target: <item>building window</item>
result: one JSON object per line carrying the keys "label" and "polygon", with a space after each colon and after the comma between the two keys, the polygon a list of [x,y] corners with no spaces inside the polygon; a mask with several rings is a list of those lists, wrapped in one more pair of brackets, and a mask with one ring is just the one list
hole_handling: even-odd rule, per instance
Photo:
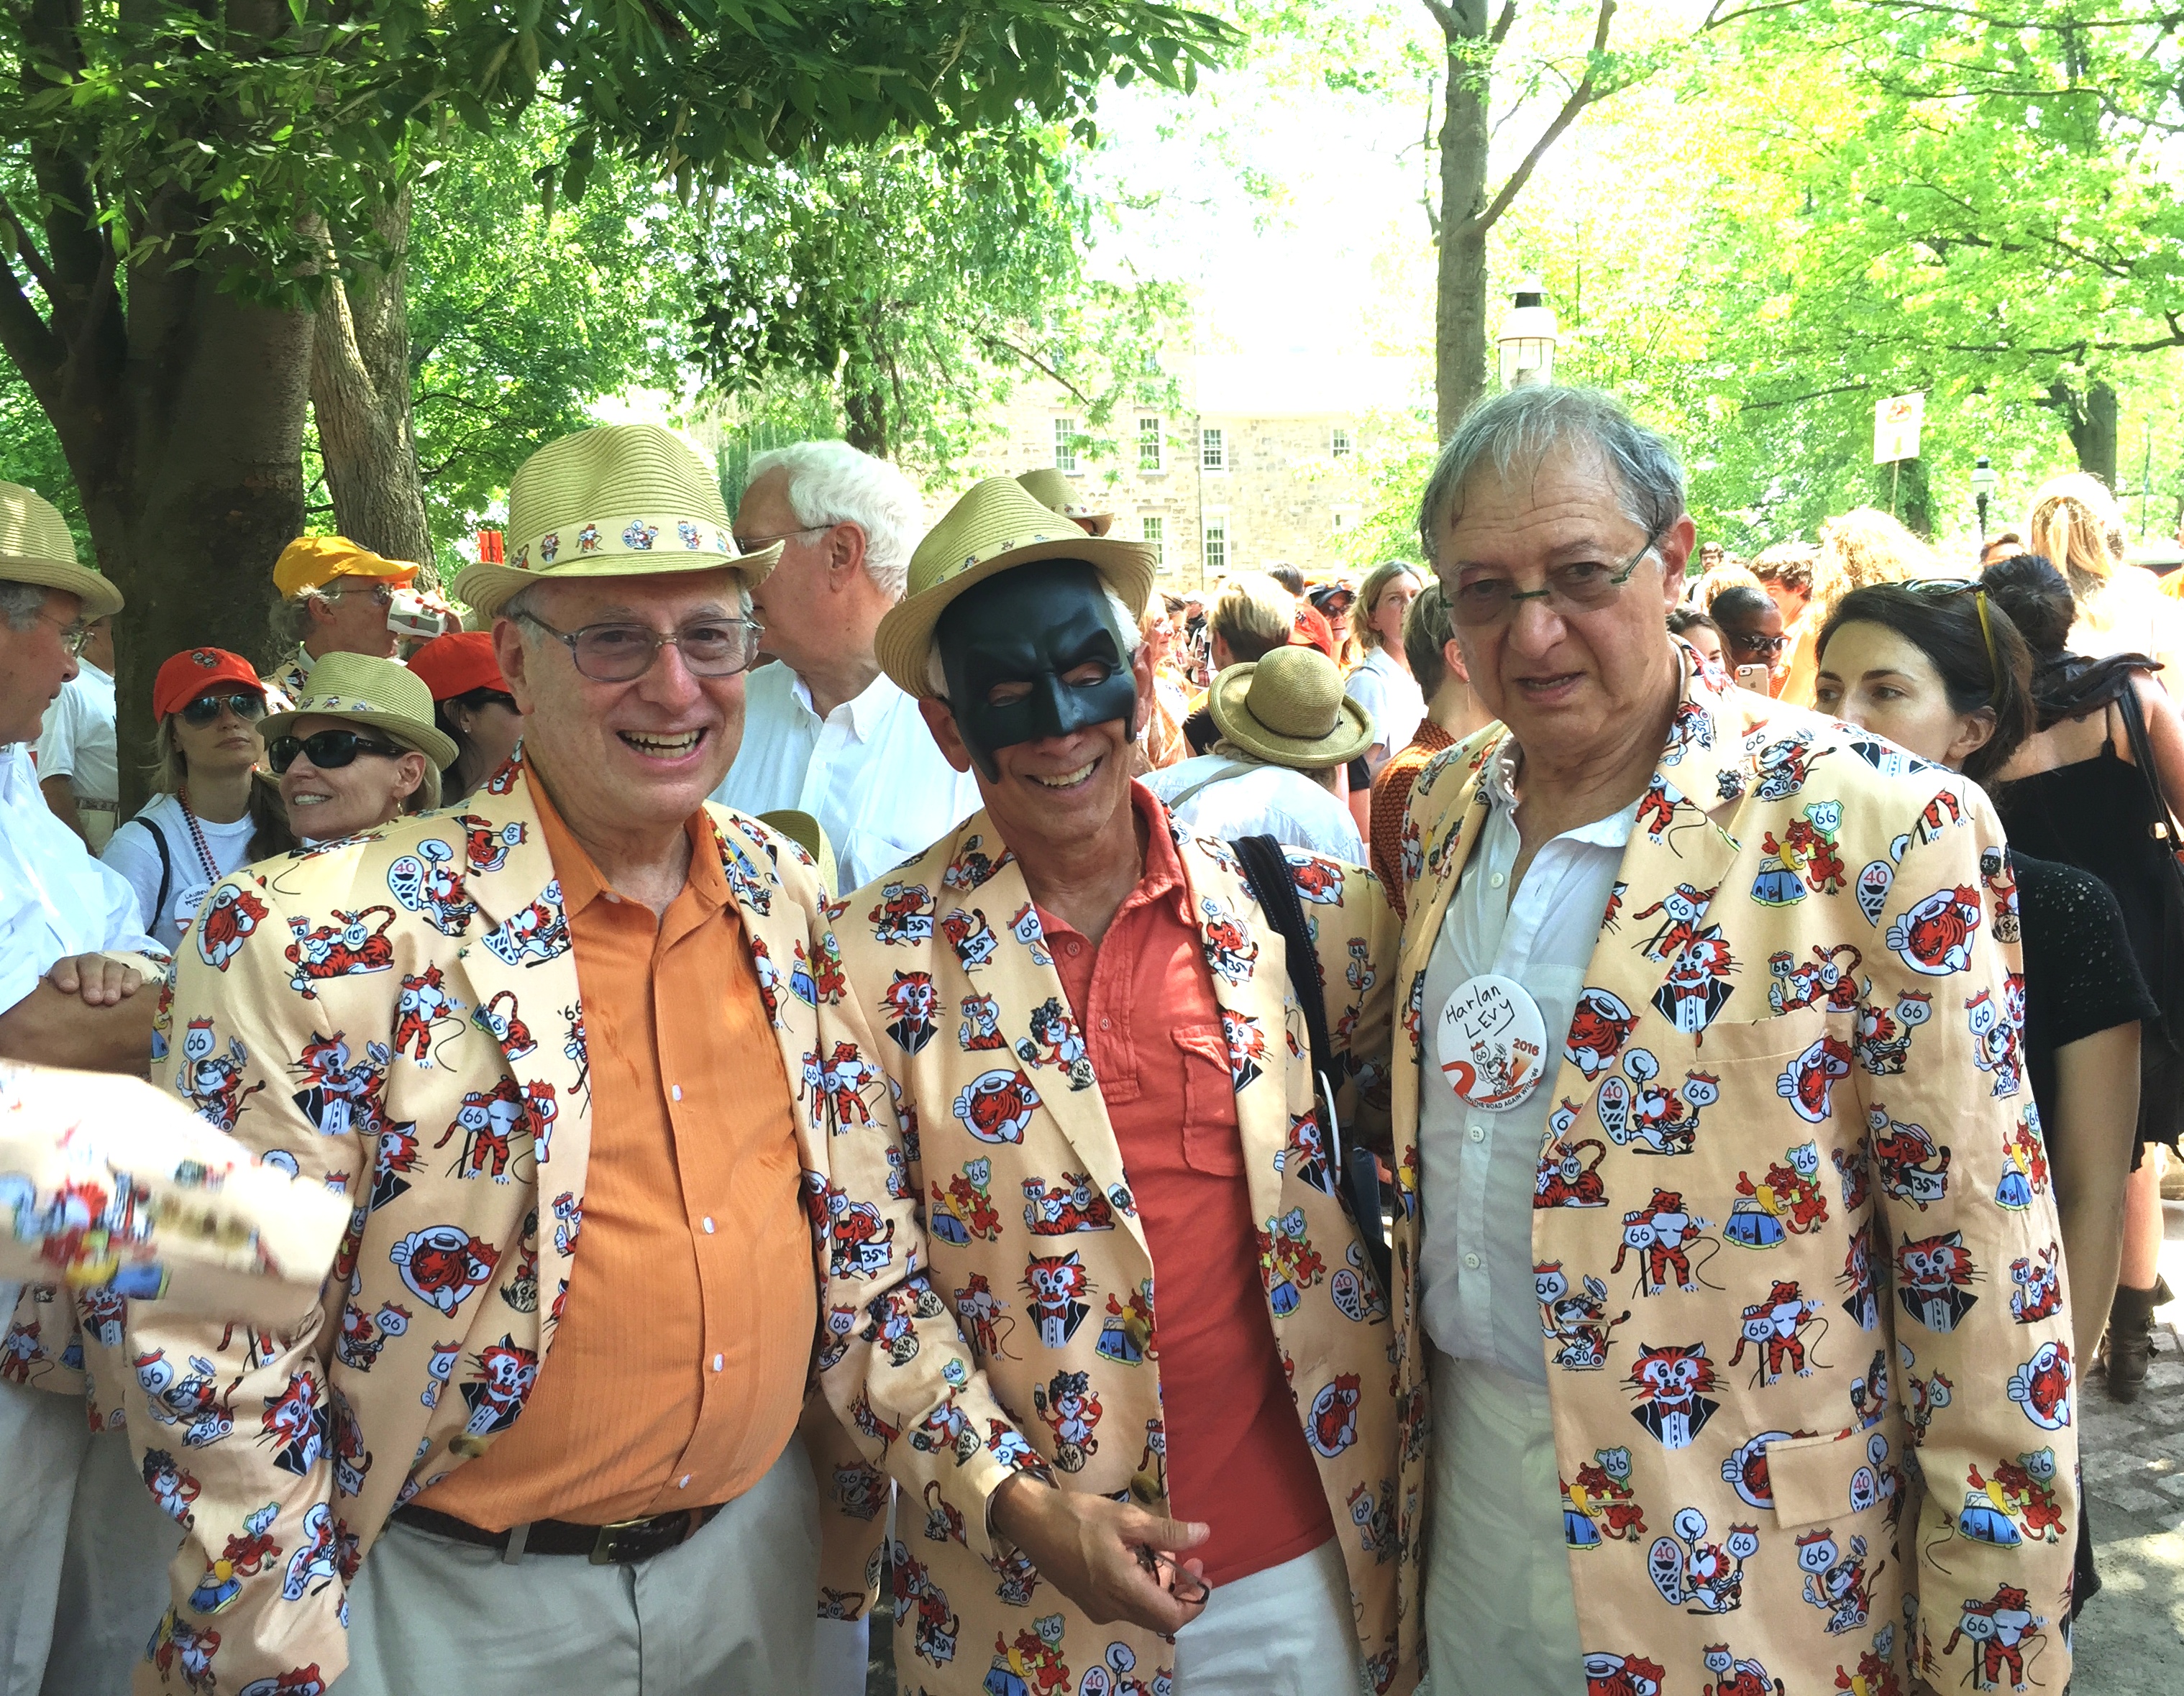
{"label": "building window", "polygon": [[1350,528],[1353,520],[1351,514],[1346,511],[1339,509],[1332,513],[1331,529],[1338,534]]}
{"label": "building window", "polygon": [[1214,576],[1226,570],[1228,564],[1228,538],[1225,515],[1209,515],[1204,517],[1202,531],[1203,567],[1206,575]]}
{"label": "building window", "polygon": [[1165,553],[1165,523],[1163,516],[1145,516],[1141,519],[1141,539],[1154,553],[1156,570],[1164,570],[1167,569]]}
{"label": "building window", "polygon": [[1139,419],[1139,468],[1141,472],[1159,473],[1163,470],[1163,421],[1159,416],[1142,415]]}
{"label": "building window", "polygon": [[1224,431],[1218,427],[1207,427],[1201,430],[1201,466],[1203,470],[1212,471],[1225,471],[1228,468],[1226,456]]}
{"label": "building window", "polygon": [[1056,468],[1066,473],[1075,474],[1079,469],[1077,454],[1078,435],[1078,421],[1072,418],[1063,417],[1054,420],[1055,462]]}
{"label": "building window", "polygon": [[1347,426],[1339,425],[1332,427],[1330,434],[1330,452],[1332,456],[1338,459],[1350,456],[1352,452],[1352,442],[1351,433]]}

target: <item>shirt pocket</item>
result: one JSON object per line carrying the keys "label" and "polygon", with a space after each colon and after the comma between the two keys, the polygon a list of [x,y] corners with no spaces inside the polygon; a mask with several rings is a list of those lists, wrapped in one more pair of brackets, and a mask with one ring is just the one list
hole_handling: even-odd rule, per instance
{"label": "shirt pocket", "polygon": [[1171,1033],[1181,1065],[1183,1106],[1183,1148],[1186,1164],[1197,1172],[1223,1177],[1242,1176],[1245,1170],[1237,1123],[1234,1089],[1228,1045],[1219,1021],[1173,1026]]}
{"label": "shirt pocket", "polygon": [[1778,1437],[1766,1443],[1764,1460],[1777,1526],[1784,1530],[1855,1518],[1888,1505],[1901,1487],[1890,1432],[1898,1428],[1892,1417],[1875,1428],[1808,1437]]}

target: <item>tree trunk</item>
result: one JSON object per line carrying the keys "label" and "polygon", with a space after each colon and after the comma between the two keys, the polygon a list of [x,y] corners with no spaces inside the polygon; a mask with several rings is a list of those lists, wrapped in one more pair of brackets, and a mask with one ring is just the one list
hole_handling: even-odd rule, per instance
{"label": "tree trunk", "polygon": [[[316,323],[310,358],[310,394],[337,526],[343,536],[389,558],[431,566],[435,559],[414,441],[412,388],[404,275],[411,200],[406,187],[374,215],[374,228],[394,254],[389,270],[361,264],[354,276],[333,283]],[[332,270],[336,259],[330,241],[326,248],[327,267]]]}
{"label": "tree trunk", "polygon": [[1444,120],[1439,137],[1440,170],[1435,325],[1436,437],[1445,441],[1486,389],[1486,228],[1477,221],[1485,209],[1490,136],[1488,101],[1490,90],[1487,69],[1459,51],[1459,43],[1474,46],[1488,34],[1485,0],[1452,0],[1438,12],[1451,48],[1446,64],[1446,90]]}
{"label": "tree trunk", "polygon": [[2112,491],[2115,490],[2119,453],[2119,411],[2116,393],[2106,381],[2097,380],[2081,392],[2072,388],[2066,381],[2059,377],[2051,383],[2046,398],[2039,403],[2060,413],[2081,470],[2099,478]]}
{"label": "tree trunk", "polygon": [[845,364],[841,380],[841,398],[845,423],[845,441],[860,451],[883,459],[890,457],[888,407],[883,375],[874,363],[853,359]]}

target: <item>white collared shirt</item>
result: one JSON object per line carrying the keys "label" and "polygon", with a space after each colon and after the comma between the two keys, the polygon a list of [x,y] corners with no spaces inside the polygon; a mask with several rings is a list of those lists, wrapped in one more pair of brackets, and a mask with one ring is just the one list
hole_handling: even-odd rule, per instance
{"label": "white collared shirt", "polygon": [[1268,834],[1284,844],[1355,865],[1365,864],[1365,848],[1351,815],[1334,795],[1303,773],[1271,764],[1256,764],[1235,776],[1216,776],[1242,762],[1223,754],[1208,753],[1147,773],[1141,781],[1164,803],[1202,783],[1188,798],[1169,808],[1173,816],[1196,835],[1230,841],[1246,835]]}
{"label": "white collared shirt", "polygon": [[[1513,892],[1507,882],[1521,848],[1512,786],[1516,750],[1512,742],[1484,776],[1489,816],[1446,911],[1428,963],[1424,997],[1420,1129],[1422,1318],[1429,1337],[1445,1354],[1489,1362],[1537,1386],[1547,1382],[1532,1248],[1533,1196],[1554,1094],[1555,1072],[1636,814],[1636,804],[1543,844]],[[1524,1101],[1498,1113],[1470,1107],[1445,1080],[1433,1049],[1440,1012],[1459,984],[1485,971],[1515,979],[1540,1007],[1548,1044],[1541,1082]]]}
{"label": "white collared shirt", "polygon": [[109,950],[164,956],[166,951],[143,931],[136,894],[126,881],[90,854],[84,843],[51,812],[40,792],[26,744],[0,746],[0,1012],[22,1001],[57,961],[73,955]]}
{"label": "white collared shirt", "polygon": [[1384,649],[1375,648],[1351,672],[1346,685],[1346,694],[1372,713],[1375,726],[1375,742],[1390,753],[1407,745],[1425,713],[1425,703],[1418,686],[1408,671]]}
{"label": "white collared shirt", "polygon": [[928,846],[983,804],[972,775],[956,772],[940,753],[911,698],[883,675],[821,720],[805,684],[785,663],[777,662],[747,675],[744,736],[735,761],[710,799],[749,815],[795,809],[817,818],[836,854],[840,894],[853,890]]}
{"label": "white collared shirt", "polygon": [[74,795],[80,799],[114,804],[119,795],[115,715],[115,687],[113,677],[87,660],[80,660],[78,676],[66,682],[46,710],[37,747],[36,770],[41,781],[67,775]]}

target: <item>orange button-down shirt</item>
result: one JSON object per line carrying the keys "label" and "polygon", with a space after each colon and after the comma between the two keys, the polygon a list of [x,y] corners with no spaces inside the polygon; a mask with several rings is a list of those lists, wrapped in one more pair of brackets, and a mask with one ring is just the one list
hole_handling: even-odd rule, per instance
{"label": "orange button-down shirt", "polygon": [[593,1525],[727,1501],[752,1486],[781,1454],[799,1421],[816,1324],[816,1296],[790,1092],[709,820],[700,812],[687,823],[693,851],[687,882],[663,915],[612,891],[534,781],[532,791],[566,904],[588,1040],[593,1132],[579,1245],[558,1326],[525,1413],[490,1449],[417,1499],[488,1530],[549,1518]]}

